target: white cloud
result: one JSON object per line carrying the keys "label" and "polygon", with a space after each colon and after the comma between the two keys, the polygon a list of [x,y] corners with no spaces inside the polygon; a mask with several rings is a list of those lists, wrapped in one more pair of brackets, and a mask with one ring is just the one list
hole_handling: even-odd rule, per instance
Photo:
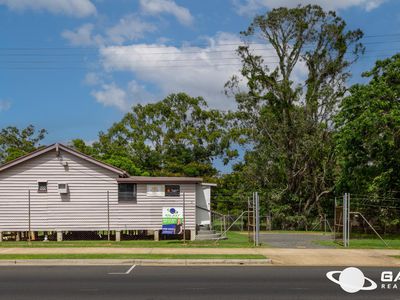
{"label": "white cloud", "polygon": [[0,112],[5,111],[7,111],[11,106],[11,101],[7,100],[0,100]]}
{"label": "white cloud", "polygon": [[61,36],[70,42],[70,44],[74,46],[99,46],[109,44],[122,44],[125,42],[133,41],[143,37],[145,33],[155,31],[156,27],[152,24],[144,21],[133,15],[128,15],[121,18],[118,23],[110,28],[106,29],[104,34],[95,33],[95,25],[90,23],[84,24],[74,30],[66,30],[62,32]]}
{"label": "white cloud", "polygon": [[128,97],[126,92],[122,89],[118,87],[114,82],[110,84],[103,84],[100,90],[94,91],[92,92],[92,96],[100,103],[106,106],[114,106],[121,110],[121,111],[125,111],[129,109]]}
{"label": "white cloud", "polygon": [[144,33],[148,32],[152,32],[156,30],[156,28],[153,24],[143,21],[139,18],[133,15],[127,15],[119,20],[118,24],[108,29],[106,32],[109,40],[114,43],[121,44],[126,41],[132,41],[143,37]]}
{"label": "white cloud", "polygon": [[104,83],[100,75],[96,73],[92,72],[90,72],[86,74],[84,79],[83,82],[85,84],[89,86],[92,86]]}
{"label": "white cloud", "polygon": [[[155,45],[141,44],[126,46],[111,46],[100,49],[103,66],[108,71],[129,71],[134,73],[137,79],[155,86],[162,92],[158,97],[163,97],[170,93],[185,92],[193,96],[202,96],[209,102],[210,106],[223,109],[234,108],[235,104],[234,100],[226,97],[223,92],[225,84],[233,74],[239,74],[240,62],[235,52],[240,40],[236,35],[225,33],[220,33],[215,38],[209,39],[209,46],[205,48],[184,46],[179,48],[160,44]],[[257,48],[272,68],[275,64],[274,52],[269,47],[259,45]]]}
{"label": "white cloud", "polygon": [[188,9],[184,7],[178,5],[172,0],[140,0],[140,5],[143,12],[152,15],[157,15],[165,13],[173,15],[179,22],[185,25],[189,25],[193,23],[193,17]]}
{"label": "white cloud", "polygon": [[17,11],[31,10],[42,11],[47,11],[56,14],[63,14],[76,17],[84,17],[96,14],[96,8],[93,3],[89,0],[0,0],[0,5],[6,5],[10,10]]}
{"label": "white cloud", "polygon": [[379,6],[387,0],[296,0],[234,0],[235,5],[239,14],[253,14],[260,9],[265,8],[288,7],[295,7],[300,4],[304,5],[311,4],[319,5],[328,10],[336,10],[345,9],[357,6],[361,7],[367,11],[373,10]]}
{"label": "white cloud", "polygon": [[129,110],[135,104],[152,102],[155,98],[155,96],[148,92],[145,86],[141,84],[134,80],[133,80],[128,83],[126,88],[122,88],[116,85],[114,82],[110,84],[102,84],[100,90],[92,91],[92,96],[100,103],[106,106],[111,106],[115,107],[124,112]]}
{"label": "white cloud", "polygon": [[88,23],[79,27],[74,31],[70,30],[66,30],[61,33],[62,37],[68,40],[71,45],[76,46],[93,46],[100,45],[104,43],[104,38],[99,35],[93,35],[94,25],[90,23]]}

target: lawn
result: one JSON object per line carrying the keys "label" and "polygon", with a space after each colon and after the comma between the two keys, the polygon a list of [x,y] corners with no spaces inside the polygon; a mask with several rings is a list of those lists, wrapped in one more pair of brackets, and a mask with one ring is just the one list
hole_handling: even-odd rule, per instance
{"label": "lawn", "polygon": [[254,254],[0,254],[0,260],[18,260],[41,259],[265,259],[266,257],[262,255]]}
{"label": "lawn", "polygon": [[196,247],[205,248],[249,248],[253,247],[253,243],[249,243],[247,234],[241,234],[238,232],[228,232],[227,234],[228,240],[212,241],[188,241],[183,245],[183,241],[175,240],[164,240],[160,241],[146,240],[134,240],[117,242],[113,241],[87,241],[89,240],[75,241],[50,242],[34,241],[30,243],[24,241],[19,242],[7,241],[0,242],[0,248],[15,247],[42,247],[46,248],[71,247],[117,247],[140,248],[192,248]]}
{"label": "lawn", "polygon": [[[356,249],[400,249],[400,239],[387,239],[385,240],[388,245],[388,247],[386,247],[384,243],[381,240],[377,239],[351,239],[350,242],[349,248]],[[333,247],[338,248],[344,248],[341,245],[333,241],[316,241],[314,242],[320,245]]]}

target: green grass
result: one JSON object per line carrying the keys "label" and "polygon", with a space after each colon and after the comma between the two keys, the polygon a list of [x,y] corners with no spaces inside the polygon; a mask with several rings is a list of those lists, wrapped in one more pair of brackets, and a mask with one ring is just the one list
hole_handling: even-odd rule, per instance
{"label": "green grass", "polygon": [[[386,247],[384,243],[380,240],[378,239],[351,239],[350,242],[350,247],[348,248],[357,249],[400,249],[400,239],[395,239],[391,240],[387,239],[385,240],[388,245],[388,247]],[[315,241],[315,243],[320,244],[318,245],[328,246],[336,248],[343,248],[342,246],[337,243],[333,241]]]}
{"label": "green grass", "polygon": [[248,248],[253,247],[253,244],[248,241],[248,236],[237,232],[228,232],[227,234],[228,240],[212,241],[188,241],[183,245],[183,241],[175,240],[164,240],[160,241],[144,240],[136,240],[116,242],[114,241],[86,241],[88,240],[76,241],[48,242],[36,241],[29,243],[25,241],[18,242],[4,241],[0,244],[0,248],[19,247],[59,248],[60,247],[99,247],[144,248],[192,248],[196,247],[205,248]]}
{"label": "green grass", "polygon": [[19,260],[42,259],[265,259],[266,257],[262,255],[252,254],[184,254],[0,254],[0,260]]}

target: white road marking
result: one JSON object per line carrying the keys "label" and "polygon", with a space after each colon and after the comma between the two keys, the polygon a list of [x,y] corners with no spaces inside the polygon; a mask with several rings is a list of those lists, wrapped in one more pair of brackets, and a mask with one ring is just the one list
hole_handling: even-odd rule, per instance
{"label": "white road marking", "polygon": [[126,272],[122,273],[109,273],[107,274],[114,275],[126,275],[130,274],[130,272],[137,266],[135,265],[131,266]]}

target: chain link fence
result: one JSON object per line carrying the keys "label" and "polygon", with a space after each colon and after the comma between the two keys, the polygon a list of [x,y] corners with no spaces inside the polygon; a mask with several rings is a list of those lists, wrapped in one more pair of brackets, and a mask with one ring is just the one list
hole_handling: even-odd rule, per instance
{"label": "chain link fence", "polygon": [[400,198],[387,197],[374,195],[348,194],[341,199],[338,199],[335,206],[335,240],[339,245],[348,246],[372,248],[378,248],[384,246],[389,247],[400,240]]}

